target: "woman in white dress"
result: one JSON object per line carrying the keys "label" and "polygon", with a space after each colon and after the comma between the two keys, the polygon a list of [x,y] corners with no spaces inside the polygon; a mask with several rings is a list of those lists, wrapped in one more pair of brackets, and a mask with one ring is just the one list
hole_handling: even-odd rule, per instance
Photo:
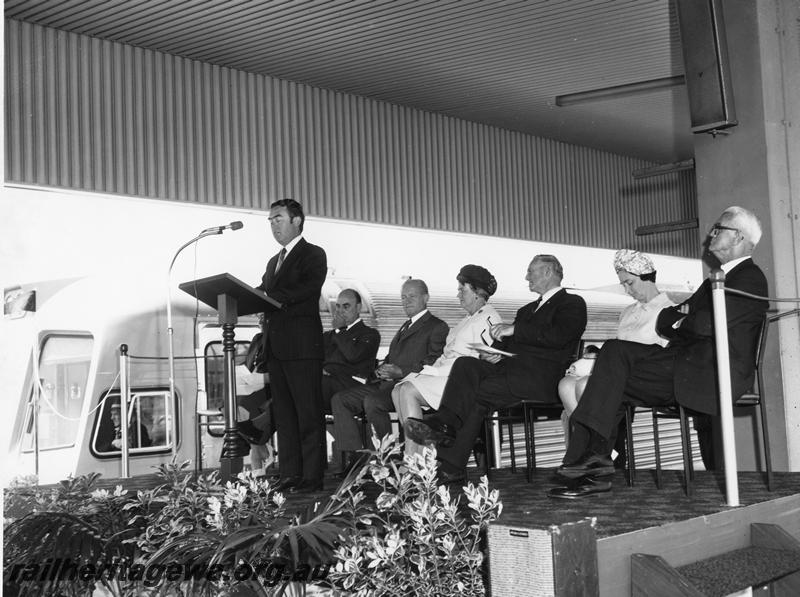
{"label": "woman in white dress", "polygon": [[[617,339],[646,344],[656,344],[666,347],[667,341],[656,333],[656,320],[661,310],[675,304],[667,295],[659,290],[656,285],[656,269],[649,256],[634,250],[623,249],[615,252],[614,267],[620,283],[627,294],[636,300],[620,313],[617,335]],[[565,438],[568,442],[569,417],[575,409],[588,382],[590,371],[582,375],[575,375],[568,372],[559,384],[559,395],[565,410],[561,417],[565,432]]]}
{"label": "woman in white dress", "polygon": [[[489,271],[480,266],[471,264],[462,267],[457,277],[458,285],[458,297],[461,305],[468,314],[460,323],[450,330],[442,355],[430,366],[426,366],[418,373],[409,374],[396,385],[392,392],[392,398],[402,426],[408,417],[422,418],[422,408],[438,409],[447,379],[453,364],[457,358],[465,356],[478,358],[479,352],[470,345],[490,343],[489,328],[494,324],[501,323],[502,319],[492,305],[487,304],[489,298],[497,289],[496,281]],[[421,453],[423,446],[406,438],[405,449],[408,454]]]}

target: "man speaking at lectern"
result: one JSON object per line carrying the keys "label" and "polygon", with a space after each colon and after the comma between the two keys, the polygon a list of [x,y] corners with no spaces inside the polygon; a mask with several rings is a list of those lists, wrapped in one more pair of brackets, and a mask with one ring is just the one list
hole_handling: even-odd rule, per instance
{"label": "man speaking at lectern", "polygon": [[265,314],[263,337],[277,432],[280,481],[277,488],[283,491],[317,491],[322,489],[325,457],[325,432],[321,381],[323,357],[323,333],[319,310],[319,299],[327,271],[326,253],[322,248],[309,243],[302,236],[304,215],[301,205],[293,199],[282,199],[271,204],[269,219],[272,234],[283,249],[271,258],[258,288],[283,305],[281,309]]}

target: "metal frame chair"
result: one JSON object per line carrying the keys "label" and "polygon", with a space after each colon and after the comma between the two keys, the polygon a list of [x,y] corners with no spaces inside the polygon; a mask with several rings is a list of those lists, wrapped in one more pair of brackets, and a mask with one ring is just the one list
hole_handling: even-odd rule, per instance
{"label": "metal frame chair", "polygon": [[[553,420],[560,417],[564,409],[556,392],[556,401],[548,404],[522,399],[518,405],[489,413],[485,419],[485,438],[487,450],[487,454],[485,471],[488,477],[490,468],[489,457],[491,442],[490,422],[507,423],[512,463],[511,467],[512,473],[516,473],[516,463],[513,424],[517,422],[522,422],[524,426],[525,439],[526,473],[526,482],[531,482],[536,463],[535,438],[535,422],[541,419],[539,413],[544,412],[544,420]],[[584,348],[585,340],[581,339],[576,343],[572,359],[573,361],[579,358]],[[518,410],[521,405],[522,413]]]}
{"label": "metal frame chair", "polygon": [[[766,408],[764,397],[763,362],[770,323],[782,317],[782,315],[771,317],[765,314],[759,329],[755,358],[755,372],[754,387],[735,401],[733,406],[741,408],[759,407],[757,417],[760,421],[764,454],[764,462],[766,470],[766,483],[768,491],[772,491],[773,477]],[[665,407],[655,407],[649,408],[652,414],[656,464],[656,486],[661,489],[661,460],[658,427],[658,419],[680,419],[681,435],[686,495],[690,496],[694,493],[692,484],[694,477],[690,429],[688,420],[689,414],[681,405]],[[635,458],[633,446],[632,420],[636,407],[629,404],[626,408],[626,435],[627,447],[628,483],[631,487],[635,481]]]}

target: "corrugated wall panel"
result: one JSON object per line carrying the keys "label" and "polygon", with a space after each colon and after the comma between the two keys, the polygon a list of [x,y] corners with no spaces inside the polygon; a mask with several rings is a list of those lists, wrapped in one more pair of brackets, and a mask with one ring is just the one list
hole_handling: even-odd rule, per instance
{"label": "corrugated wall panel", "polygon": [[631,172],[650,163],[360,97],[335,92],[16,21],[6,19],[6,178],[10,181],[184,201],[266,209],[273,200],[291,195],[303,203],[309,213],[316,215],[535,240],[615,248],[625,246],[652,252],[686,256],[697,255],[698,235],[693,230],[640,238],[633,236],[636,226],[696,217],[693,172],[633,181]]}

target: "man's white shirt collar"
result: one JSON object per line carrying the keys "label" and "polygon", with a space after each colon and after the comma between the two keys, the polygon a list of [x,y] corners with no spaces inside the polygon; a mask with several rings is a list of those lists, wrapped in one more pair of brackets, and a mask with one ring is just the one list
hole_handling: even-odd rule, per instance
{"label": "man's white shirt collar", "polygon": [[[345,330],[349,330],[354,326],[363,320],[359,317],[352,323],[345,328]],[[335,331],[335,333],[339,333],[344,330],[342,330],[338,328]]]}
{"label": "man's white shirt collar", "polygon": [[540,296],[541,299],[539,304],[537,310],[548,300],[556,293],[562,289],[560,286],[558,286],[548,290]]}
{"label": "man's white shirt collar", "polygon": [[300,235],[299,235],[293,239],[283,247],[286,251],[286,255],[290,254],[289,253],[297,244],[302,238],[302,234]]}
{"label": "man's white shirt collar", "polygon": [[728,273],[735,267],[739,264],[746,260],[752,257],[748,255],[728,262],[724,264],[721,264],[721,268],[724,273]]}
{"label": "man's white shirt collar", "polygon": [[412,325],[422,317],[429,310],[425,309],[424,309],[418,313],[410,318],[411,323],[409,324]]}

